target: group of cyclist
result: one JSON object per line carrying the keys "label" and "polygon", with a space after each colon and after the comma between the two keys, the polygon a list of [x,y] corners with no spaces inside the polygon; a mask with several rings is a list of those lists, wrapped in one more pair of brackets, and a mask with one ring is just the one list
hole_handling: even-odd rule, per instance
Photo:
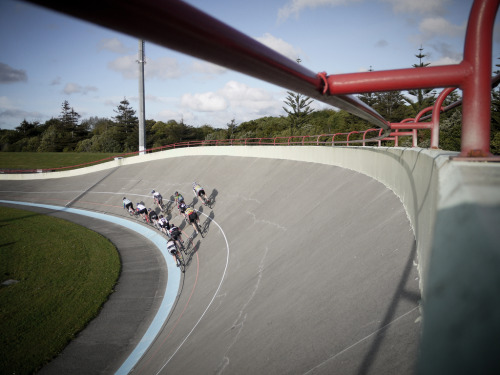
{"label": "group of cyclist", "polygon": [[[180,261],[176,255],[179,250],[183,248],[183,242],[181,230],[167,219],[163,214],[157,214],[155,210],[146,208],[144,204],[140,202],[136,203],[136,208],[134,209],[132,201],[123,196],[123,206],[130,214],[139,214],[146,221],[153,224],[156,228],[163,232],[168,237],[167,246],[167,250],[175,259],[178,268],[180,265]],[[184,218],[188,222],[193,226],[195,232],[199,235],[199,225],[200,223],[198,214],[196,210],[186,204],[183,196],[177,190],[174,195],[174,200],[180,213]],[[206,196],[204,189],[195,181],[192,185],[194,194],[201,199],[204,205],[209,205],[210,201]],[[159,206],[162,212],[164,209],[162,196],[158,191],[152,190],[153,197],[155,204]]]}

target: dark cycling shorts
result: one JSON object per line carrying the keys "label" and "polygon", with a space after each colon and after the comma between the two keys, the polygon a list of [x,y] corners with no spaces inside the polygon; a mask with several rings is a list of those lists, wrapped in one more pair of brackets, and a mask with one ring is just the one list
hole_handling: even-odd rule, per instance
{"label": "dark cycling shorts", "polygon": [[194,223],[198,218],[198,216],[196,212],[193,212],[188,216],[190,223]]}
{"label": "dark cycling shorts", "polygon": [[130,210],[132,208],[133,210],[133,204],[132,202],[125,205],[125,206],[127,210]]}
{"label": "dark cycling shorts", "polygon": [[140,214],[144,214],[147,213],[147,209],[145,208],[137,212]]}
{"label": "dark cycling shorts", "polygon": [[198,196],[205,195],[205,192],[203,188],[202,190],[201,190],[198,192]]}

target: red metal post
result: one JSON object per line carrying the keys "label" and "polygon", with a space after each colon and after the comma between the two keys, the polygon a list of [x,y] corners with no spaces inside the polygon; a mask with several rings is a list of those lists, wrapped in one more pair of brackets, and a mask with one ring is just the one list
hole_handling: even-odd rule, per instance
{"label": "red metal post", "polygon": [[461,146],[461,156],[476,157],[485,157],[490,156],[490,113],[492,41],[493,27],[500,0],[476,0],[472,7],[467,29],[464,51],[464,62],[472,67],[475,75],[466,77],[465,82],[461,87],[463,91],[463,112]]}

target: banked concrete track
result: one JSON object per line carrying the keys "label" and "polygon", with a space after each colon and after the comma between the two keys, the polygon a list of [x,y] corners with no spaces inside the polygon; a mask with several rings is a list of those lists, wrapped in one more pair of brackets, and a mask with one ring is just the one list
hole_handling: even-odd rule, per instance
{"label": "banked concrete track", "polygon": [[[420,332],[420,298],[417,253],[414,234],[401,200],[380,182],[354,171],[326,164],[254,156],[187,155],[188,151],[168,153],[173,157],[143,157],[140,163],[112,162],[111,168],[84,174],[76,173],[71,177],[0,182],[0,199],[51,204],[102,212],[129,219],[120,205],[123,195],[153,207],[150,191],[155,188],[168,200],[177,189],[202,213],[201,222],[206,232],[205,238],[194,236],[191,227],[180,226],[192,240],[188,267],[182,278],[178,297],[157,338],[131,372],[139,374],[411,374],[416,364]],[[134,274],[134,262],[144,277],[127,283],[127,288],[152,289],[139,294],[148,299],[137,323],[137,312],[122,303],[113,303],[113,295],[101,313],[105,327],[95,329],[102,334],[86,341],[86,351],[79,356],[63,354],[44,369],[43,373],[59,373],[76,360],[81,373],[115,373],[144,333],[144,322],[150,322],[162,297],[166,266],[148,242],[125,230],[118,238],[134,240],[121,255],[128,274]],[[212,209],[202,206],[190,192],[192,180],[200,182],[215,201]],[[128,325],[130,318],[138,329],[127,332],[127,338],[119,329]],[[174,209],[171,221],[180,225],[180,218]],[[113,343],[106,352],[106,339]],[[98,221],[94,228],[108,226]]]}

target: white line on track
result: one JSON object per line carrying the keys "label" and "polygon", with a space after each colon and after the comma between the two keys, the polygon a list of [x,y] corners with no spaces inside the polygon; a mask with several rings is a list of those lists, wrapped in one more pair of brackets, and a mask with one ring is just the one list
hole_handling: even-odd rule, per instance
{"label": "white line on track", "polygon": [[[193,332],[201,321],[214,301],[221,287],[225,277],[227,271],[229,260],[230,251],[226,235],[218,223],[212,219],[211,219],[219,228],[225,240],[227,252],[226,257],[226,264],[219,284],[211,300],[206,308],[200,317],[191,330],[186,336],[168,360],[167,360],[156,374],[157,375],[162,371],[176,354],[181,348]],[[205,213],[200,213],[209,218]]]}

